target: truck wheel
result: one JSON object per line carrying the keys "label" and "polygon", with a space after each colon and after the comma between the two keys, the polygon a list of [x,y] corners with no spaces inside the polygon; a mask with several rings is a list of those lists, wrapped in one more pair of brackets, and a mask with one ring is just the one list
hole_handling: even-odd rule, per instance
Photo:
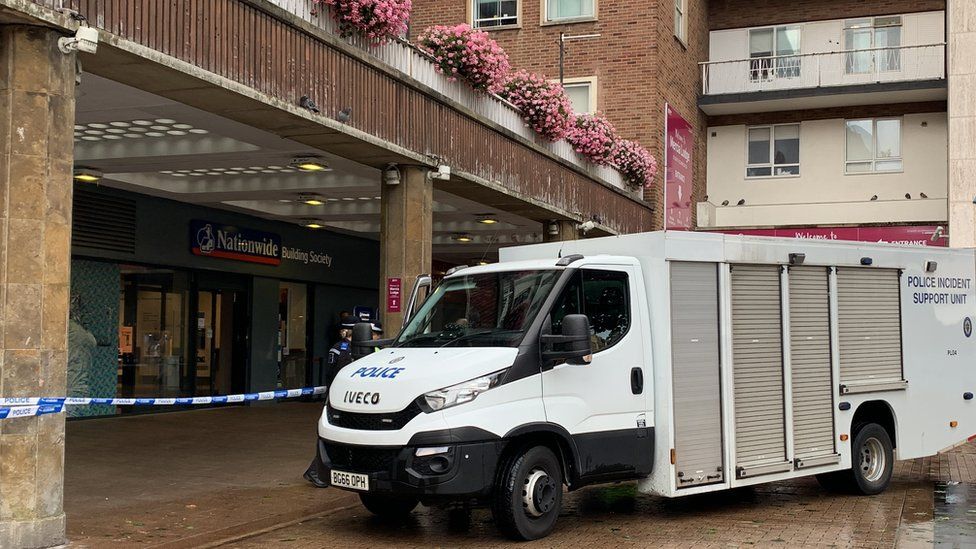
{"label": "truck wheel", "polygon": [[370,494],[360,494],[360,498],[363,505],[373,514],[383,518],[401,518],[409,514],[419,503],[416,498],[387,496]]}
{"label": "truck wheel", "polygon": [[871,423],[865,425],[855,434],[852,446],[852,470],[854,483],[851,487],[857,492],[866,495],[874,495],[882,492],[889,486],[894,466],[893,447],[889,436],[886,430],[878,424]]}
{"label": "truck wheel", "polygon": [[542,446],[531,447],[516,455],[503,464],[493,496],[492,505],[492,513],[499,529],[508,537],[519,540],[535,540],[546,536],[553,530],[560,511],[563,488],[562,472],[559,460],[549,448]]}
{"label": "truck wheel", "polygon": [[852,469],[821,474],[815,476],[822,487],[831,491],[867,495],[873,495],[883,492],[889,485],[894,466],[893,451],[890,437],[885,429],[878,424],[870,423],[862,426],[856,430],[851,448],[852,456]]}

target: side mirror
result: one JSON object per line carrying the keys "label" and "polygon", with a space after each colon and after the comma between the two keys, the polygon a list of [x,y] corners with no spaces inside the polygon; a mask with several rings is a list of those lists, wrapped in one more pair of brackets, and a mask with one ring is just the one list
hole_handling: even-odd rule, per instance
{"label": "side mirror", "polygon": [[592,353],[589,321],[586,315],[580,314],[571,314],[564,317],[562,321],[562,333],[558,335],[541,335],[542,357],[544,361],[559,360],[565,360],[572,364],[587,364]]}
{"label": "side mirror", "polygon": [[357,322],[352,329],[352,346],[351,353],[354,359],[358,359],[372,353],[375,346],[372,337],[372,327],[370,323],[366,322]]}
{"label": "side mirror", "polygon": [[423,300],[420,294],[422,288],[426,288],[429,294],[432,284],[432,277],[427,274],[420,274],[416,279],[404,311],[404,316],[402,322],[402,326],[406,326],[409,322],[415,312],[416,308]]}

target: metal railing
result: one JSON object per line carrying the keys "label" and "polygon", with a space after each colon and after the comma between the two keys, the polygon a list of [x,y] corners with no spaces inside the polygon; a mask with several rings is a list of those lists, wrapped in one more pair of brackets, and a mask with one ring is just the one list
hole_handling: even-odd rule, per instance
{"label": "metal railing", "polygon": [[[524,122],[517,108],[498,96],[478,93],[462,82],[449,80],[446,76],[436,71],[435,65],[430,56],[405,39],[400,39],[381,44],[372,44],[367,40],[358,36],[350,36],[342,39],[394,68],[440,94],[458,103],[478,115],[550,151],[557,156],[585,170],[590,174],[638,198],[641,192],[628,186],[620,173],[612,167],[591,164],[573,150],[571,145],[564,140],[553,142],[540,138]],[[325,5],[319,5],[315,10],[311,0],[268,0],[272,3],[326,32],[339,36],[339,32]]]}
{"label": "metal railing", "polygon": [[708,95],[855,85],[864,84],[945,79],[945,43],[930,44],[762,57],[701,63],[703,94]]}

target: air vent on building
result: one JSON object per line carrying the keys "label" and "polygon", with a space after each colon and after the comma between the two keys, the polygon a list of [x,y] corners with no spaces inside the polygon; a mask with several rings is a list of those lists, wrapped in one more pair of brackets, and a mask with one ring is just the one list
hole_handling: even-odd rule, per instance
{"label": "air vent on building", "polygon": [[112,196],[90,190],[76,189],[74,193],[73,206],[72,247],[79,247],[131,254],[135,254],[136,202],[128,198]]}

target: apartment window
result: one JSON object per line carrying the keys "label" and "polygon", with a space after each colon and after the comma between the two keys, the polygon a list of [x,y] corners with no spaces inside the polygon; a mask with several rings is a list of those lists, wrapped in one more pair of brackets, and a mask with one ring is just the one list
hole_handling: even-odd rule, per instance
{"label": "apartment window", "polygon": [[473,0],[473,11],[472,26],[476,28],[485,28],[516,25],[518,24],[518,0]]}
{"label": "apartment window", "polygon": [[751,127],[747,130],[747,155],[746,178],[796,176],[800,174],[799,153],[799,124],[786,124],[782,125]]}
{"label": "apartment window", "polygon": [[563,86],[567,96],[570,100],[574,112],[579,113],[592,113],[596,111],[596,82],[595,78],[573,78],[571,79],[564,79]]}
{"label": "apartment window", "polygon": [[847,74],[868,74],[876,72],[900,71],[902,21],[900,16],[881,17],[845,20],[844,45],[846,51],[845,68]]}
{"label": "apartment window", "polygon": [[795,78],[800,76],[800,28],[796,26],[781,26],[749,30],[750,64],[750,81],[767,81],[776,78]]}
{"label": "apartment window", "polygon": [[687,4],[687,0],[674,0],[674,35],[683,43],[687,43],[687,21],[686,16]]}
{"label": "apartment window", "polygon": [[545,0],[546,10],[546,21],[555,21],[572,19],[593,18],[595,15],[595,8],[596,0]]}
{"label": "apartment window", "polygon": [[848,120],[846,124],[846,173],[850,174],[859,173],[895,172],[903,170],[903,163],[901,147],[902,125],[900,118],[885,118],[881,119]]}

